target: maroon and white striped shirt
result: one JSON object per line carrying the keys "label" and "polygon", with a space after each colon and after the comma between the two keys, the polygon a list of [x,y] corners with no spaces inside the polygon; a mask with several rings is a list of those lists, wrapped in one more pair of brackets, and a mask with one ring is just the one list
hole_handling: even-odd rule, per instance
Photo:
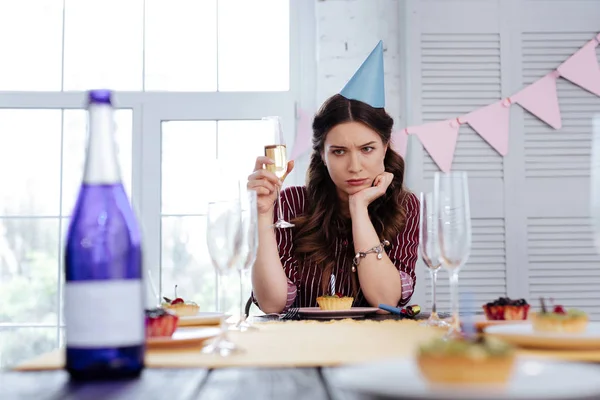
{"label": "maroon and white striped shirt", "polygon": [[[317,307],[316,299],[321,293],[322,270],[316,263],[308,262],[301,266],[299,260],[296,256],[293,233],[293,229],[275,229],[280,258],[283,267],[288,278],[288,293],[286,305],[284,311],[291,307]],[[386,249],[387,255],[399,271],[399,277],[402,283],[402,293],[398,306],[403,306],[408,303],[413,293],[416,281],[415,266],[418,255],[419,227],[419,199],[410,192],[405,198],[403,206],[406,207],[406,222],[403,231],[398,233],[390,242],[391,246]],[[332,272],[335,279],[335,292],[352,296],[351,268],[353,259],[347,257],[347,240],[340,238],[335,244],[334,251],[337,263]],[[292,186],[281,191],[281,202],[284,220],[289,221],[305,212],[306,187],[302,186]],[[360,288],[352,306],[359,307],[369,306]],[[277,220],[277,204],[273,213]]]}

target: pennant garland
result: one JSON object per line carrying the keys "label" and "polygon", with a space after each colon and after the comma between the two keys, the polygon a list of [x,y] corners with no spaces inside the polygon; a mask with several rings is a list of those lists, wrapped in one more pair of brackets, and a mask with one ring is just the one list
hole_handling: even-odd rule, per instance
{"label": "pennant garland", "polygon": [[[392,147],[404,158],[407,148],[407,135],[411,134],[417,136],[425,149],[442,171],[447,172],[451,170],[460,125],[467,124],[501,155],[505,156],[508,152],[510,112],[510,106],[517,104],[554,129],[560,129],[562,125],[557,89],[557,79],[561,77],[586,90],[600,97],[600,69],[596,54],[596,48],[600,43],[600,33],[561,64],[553,71],[522,89],[514,95],[455,118],[406,128],[392,133]],[[293,159],[309,149],[311,137],[310,118],[300,109],[295,145],[292,154]]]}

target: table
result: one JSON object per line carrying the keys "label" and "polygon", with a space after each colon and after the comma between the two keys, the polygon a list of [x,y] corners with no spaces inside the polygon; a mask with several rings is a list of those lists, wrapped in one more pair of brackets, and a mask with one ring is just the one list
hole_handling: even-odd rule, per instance
{"label": "table", "polygon": [[[368,398],[358,394],[340,390],[328,384],[328,376],[329,368],[230,368],[211,370],[194,368],[192,369],[146,369],[139,380],[127,381],[117,381],[97,383],[73,384],[65,371],[21,372],[9,372],[0,373],[0,399],[64,400],[97,399],[133,400],[142,399],[146,400],[239,399],[261,399],[352,400],[362,400]],[[393,315],[376,315],[369,319],[379,320],[400,318]],[[418,317],[423,320],[428,317],[427,313],[422,313]],[[253,317],[260,321],[269,318]]]}

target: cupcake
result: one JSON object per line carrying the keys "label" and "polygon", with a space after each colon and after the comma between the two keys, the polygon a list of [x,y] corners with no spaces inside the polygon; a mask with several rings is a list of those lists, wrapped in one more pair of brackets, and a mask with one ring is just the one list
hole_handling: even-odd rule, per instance
{"label": "cupcake", "polygon": [[515,359],[514,347],[495,338],[481,337],[477,339],[456,338],[446,339],[439,338],[425,344],[418,349],[417,356],[417,364],[422,375],[430,384],[461,384],[494,385],[505,385],[511,376]]}
{"label": "cupcake", "polygon": [[532,313],[531,318],[534,332],[556,333],[581,333],[585,331],[587,327],[589,319],[587,315],[584,311],[576,309],[570,309],[566,310],[562,305],[555,305],[550,312],[541,298],[541,311],[538,313]]}
{"label": "cupcake", "polygon": [[321,310],[328,310],[332,311],[347,310],[351,309],[353,303],[354,297],[343,296],[340,292],[335,295],[330,295],[317,297],[317,303]]}

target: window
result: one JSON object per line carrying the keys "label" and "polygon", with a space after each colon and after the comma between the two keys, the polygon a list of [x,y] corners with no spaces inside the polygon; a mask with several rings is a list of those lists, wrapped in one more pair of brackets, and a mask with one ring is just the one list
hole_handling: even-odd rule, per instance
{"label": "window", "polygon": [[[267,115],[282,115],[289,142],[294,136],[294,109],[298,96],[298,57],[290,44],[298,42],[302,28],[293,11],[303,9],[298,0],[178,0],[167,2],[159,0],[102,1],[84,0],[25,0],[17,2],[0,2],[0,52],[6,56],[0,66],[0,280],[0,368],[64,344],[62,306],[64,237],[82,176],[86,139],[85,90],[104,86],[116,91],[116,138],[122,177],[144,231],[146,270],[151,270],[163,295],[170,296],[176,283],[181,296],[197,301],[205,311],[214,310],[216,293],[215,276],[205,244],[205,205],[212,193],[218,193],[218,182],[210,173],[215,160],[234,163],[236,174],[245,180],[267,139],[259,119]],[[230,312],[237,312],[239,300],[237,277],[227,280]],[[148,306],[155,302],[148,284]],[[250,292],[247,281],[243,301]],[[19,345],[26,336],[28,346]]]}

